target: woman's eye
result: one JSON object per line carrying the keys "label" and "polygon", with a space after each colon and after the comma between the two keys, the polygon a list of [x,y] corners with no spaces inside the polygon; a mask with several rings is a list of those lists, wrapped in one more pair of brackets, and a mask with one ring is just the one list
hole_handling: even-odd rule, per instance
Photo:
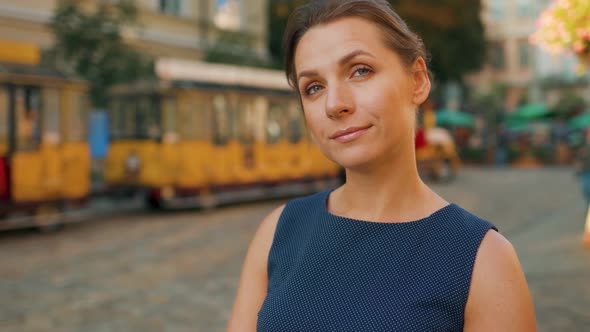
{"label": "woman's eye", "polygon": [[353,74],[353,78],[354,77],[364,76],[370,73],[372,71],[368,68],[366,67],[363,67],[356,69]]}
{"label": "woman's eye", "polygon": [[314,85],[309,87],[305,90],[305,94],[308,95],[312,95],[316,93],[321,90],[321,86],[319,85]]}

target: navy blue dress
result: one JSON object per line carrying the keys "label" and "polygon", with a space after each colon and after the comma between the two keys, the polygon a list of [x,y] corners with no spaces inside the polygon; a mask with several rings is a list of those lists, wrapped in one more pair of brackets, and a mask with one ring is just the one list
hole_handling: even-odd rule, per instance
{"label": "navy blue dress", "polygon": [[475,257],[482,239],[491,228],[496,229],[492,224],[471,214],[454,204],[448,205],[426,218],[406,223],[385,223],[361,221],[332,215],[325,207],[330,191],[320,193],[288,202],[279,219],[268,259],[268,293],[258,315],[257,332],[364,331],[463,331],[464,311],[468,295]]}

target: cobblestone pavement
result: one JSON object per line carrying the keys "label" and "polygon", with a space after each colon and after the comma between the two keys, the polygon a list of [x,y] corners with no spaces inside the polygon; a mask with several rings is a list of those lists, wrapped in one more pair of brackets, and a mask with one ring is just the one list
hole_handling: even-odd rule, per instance
{"label": "cobblestone pavement", "polygon": [[[0,234],[0,331],[223,331],[229,314],[246,248],[260,220],[281,201],[274,201],[234,206],[207,212],[139,213],[70,226],[56,233],[43,234],[27,231]],[[585,214],[585,208],[576,180],[568,169],[546,169],[527,171],[492,169],[464,169],[453,184],[433,185],[444,197],[495,223],[516,248],[526,273],[535,303],[540,331],[590,331],[590,250],[583,250],[580,244]]]}

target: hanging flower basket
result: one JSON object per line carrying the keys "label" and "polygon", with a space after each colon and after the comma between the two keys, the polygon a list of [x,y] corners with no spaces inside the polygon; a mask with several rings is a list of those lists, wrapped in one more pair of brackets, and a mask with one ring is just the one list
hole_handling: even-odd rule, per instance
{"label": "hanging flower basket", "polygon": [[561,53],[565,51],[570,51],[577,55],[581,65],[580,70],[582,72],[590,68],[590,1],[586,0],[555,0],[541,15],[537,22],[537,29],[530,39],[531,43],[536,44],[547,50],[551,53]]}

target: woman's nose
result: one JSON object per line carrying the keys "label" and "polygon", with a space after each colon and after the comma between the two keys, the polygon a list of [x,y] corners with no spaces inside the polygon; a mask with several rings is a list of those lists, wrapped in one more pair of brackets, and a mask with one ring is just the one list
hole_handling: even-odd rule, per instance
{"label": "woman's nose", "polygon": [[325,107],[326,113],[329,118],[334,119],[338,118],[343,116],[352,114],[354,111],[354,99],[352,93],[346,84],[334,84],[330,87],[328,87],[327,96]]}

